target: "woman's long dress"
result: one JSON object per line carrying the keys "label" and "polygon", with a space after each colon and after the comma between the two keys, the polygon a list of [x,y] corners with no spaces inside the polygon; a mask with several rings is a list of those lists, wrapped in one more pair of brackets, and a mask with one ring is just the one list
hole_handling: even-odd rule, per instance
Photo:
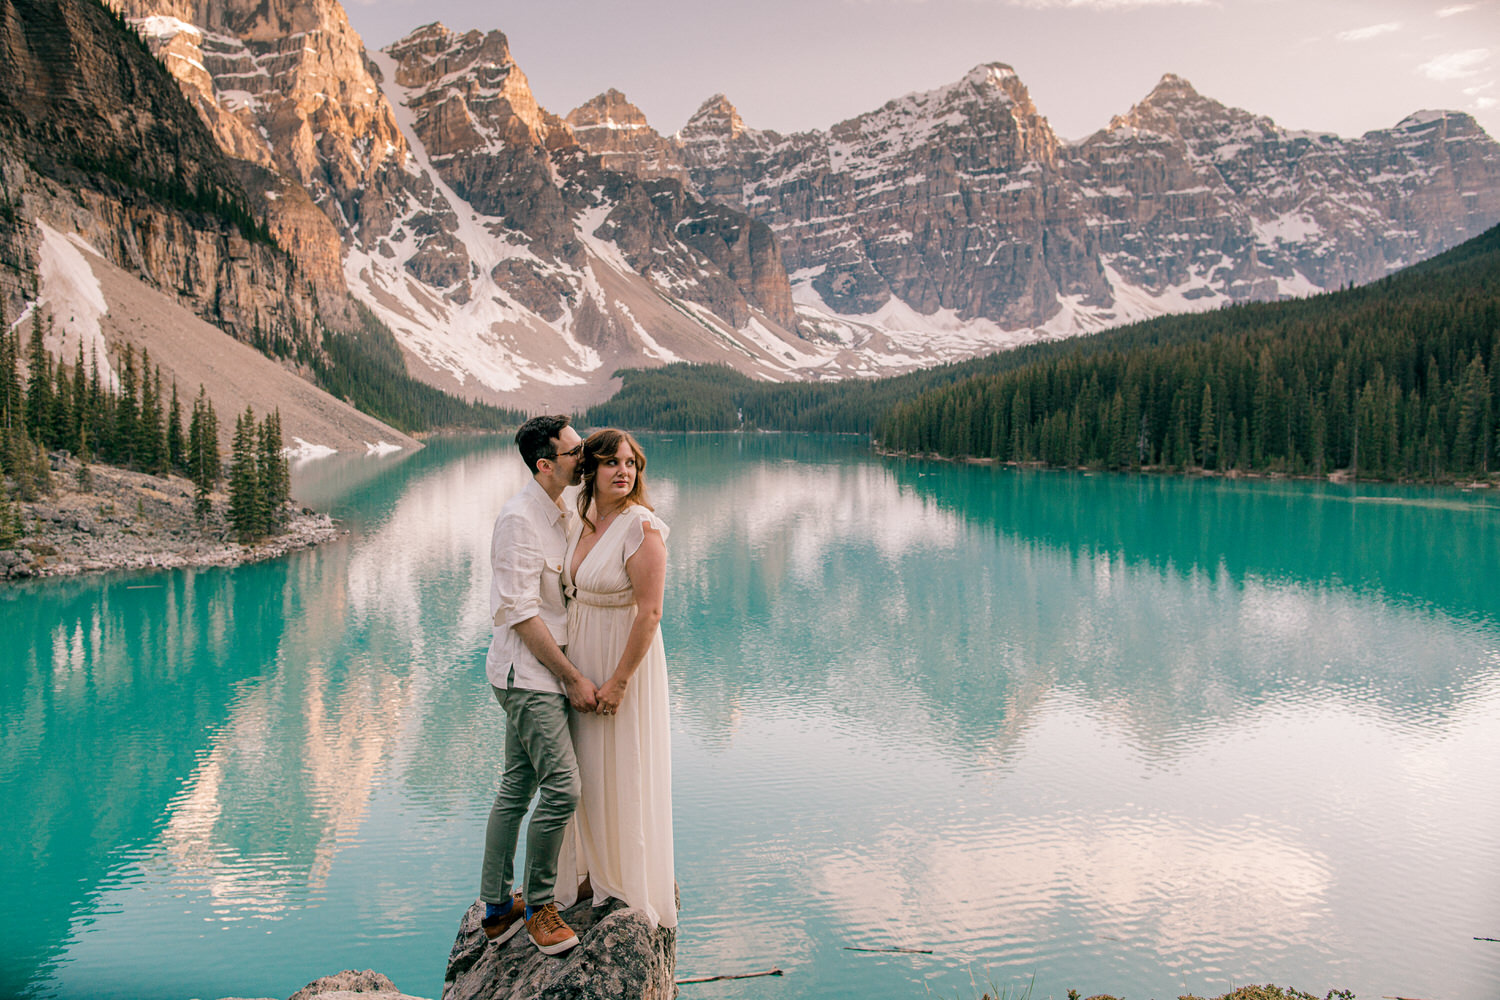
{"label": "woman's long dress", "polygon": [[[654,925],[676,927],[667,664],[659,627],[614,716],[575,714],[574,740],[582,787],[577,821],[580,870],[589,871],[596,904],[614,896],[645,912]],[[642,543],[647,523],[666,539],[670,529],[643,506],[632,505],[609,525],[579,566],[575,580],[571,571],[579,535],[570,538],[562,579],[568,599],[568,658],[596,685],[602,685],[615,671],[635,618],[635,603],[625,564]]]}

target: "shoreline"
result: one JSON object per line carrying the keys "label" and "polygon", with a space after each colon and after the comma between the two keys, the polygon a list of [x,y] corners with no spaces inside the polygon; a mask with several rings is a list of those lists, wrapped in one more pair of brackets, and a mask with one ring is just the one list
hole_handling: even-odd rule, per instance
{"label": "shoreline", "polygon": [[1090,474],[1171,476],[1193,479],[1204,479],[1326,482],[1339,485],[1425,486],[1453,489],[1465,492],[1500,488],[1500,475],[1493,474],[1487,479],[1388,479],[1368,477],[1356,478],[1346,468],[1321,474],[1280,472],[1235,469],[1223,471],[1194,468],[1171,468],[1163,466],[1145,466],[1123,469],[1054,465],[1039,461],[1022,461],[966,456],[951,457],[934,452],[909,452],[886,449],[874,444],[873,449],[878,457],[954,464],[1005,467],[1019,469],[1086,473]]}
{"label": "shoreline", "polygon": [[177,474],[158,476],[105,465],[88,465],[88,484],[80,485],[81,462],[69,457],[53,461],[53,493],[33,501],[11,499],[12,509],[21,520],[21,535],[11,547],[0,549],[0,580],[10,581],[128,570],[245,565],[326,543],[348,533],[328,516],[289,502],[282,532],[245,545],[236,541],[225,517],[228,501],[226,493],[212,493],[213,510],[202,522],[196,517],[193,483]]}

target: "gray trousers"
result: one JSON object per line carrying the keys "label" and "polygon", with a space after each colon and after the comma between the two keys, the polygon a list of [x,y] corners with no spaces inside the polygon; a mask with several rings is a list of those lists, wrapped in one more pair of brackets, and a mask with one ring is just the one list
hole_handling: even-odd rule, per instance
{"label": "gray trousers", "polygon": [[491,687],[507,716],[504,774],[488,820],[479,899],[490,904],[508,901],[514,881],[515,856],[520,827],[533,795],[539,793],[538,803],[529,823],[526,841],[526,866],[523,896],[528,906],[537,907],[553,902],[559,855],[567,824],[575,812],[580,793],[580,781],[569,725],[569,703],[566,695],[512,688]]}

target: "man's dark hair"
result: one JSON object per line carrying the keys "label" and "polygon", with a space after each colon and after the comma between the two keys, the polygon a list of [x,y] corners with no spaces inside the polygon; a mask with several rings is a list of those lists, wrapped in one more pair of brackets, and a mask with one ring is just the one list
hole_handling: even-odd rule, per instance
{"label": "man's dark hair", "polygon": [[533,475],[538,472],[538,461],[542,459],[555,459],[557,455],[553,441],[570,422],[570,416],[558,414],[537,416],[529,419],[519,428],[515,436],[515,441],[520,450],[521,456]]}

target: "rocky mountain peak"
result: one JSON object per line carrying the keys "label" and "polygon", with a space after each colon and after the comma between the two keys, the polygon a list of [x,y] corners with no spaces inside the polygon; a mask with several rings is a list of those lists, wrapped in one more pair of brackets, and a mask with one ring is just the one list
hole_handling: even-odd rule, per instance
{"label": "rocky mountain peak", "polygon": [[1183,99],[1192,100],[1201,96],[1187,79],[1170,72],[1163,75],[1146,99],[1148,103],[1154,100],[1158,102],[1175,99],[1179,100]]}
{"label": "rocky mountain peak", "polygon": [[[333,0],[109,0],[153,45],[169,43],[179,31],[190,46],[202,49],[197,58],[165,59],[169,69],[184,85],[203,84],[190,78],[194,70],[212,77],[216,85],[204,94],[212,100],[214,90],[245,94],[243,105],[268,92],[297,102],[300,115],[314,114],[323,103],[336,102],[341,116],[366,119],[378,114],[379,94],[366,65],[363,42],[351,26],[342,5]],[[188,66],[173,65],[184,60]]]}
{"label": "rocky mountain peak", "polygon": [[643,112],[619,91],[611,88],[570,112],[565,119],[578,142],[591,153],[598,155],[607,169],[629,173],[642,178],[672,177],[689,189],[694,189],[678,145],[662,136],[650,126]]}
{"label": "rocky mountain peak", "polygon": [[969,71],[959,84],[968,86],[978,93],[998,96],[1006,100],[1013,100],[1026,94],[1025,88],[1016,72],[1007,64],[996,62],[979,64]]}
{"label": "rocky mountain peak", "polygon": [[1392,128],[1391,132],[1402,133],[1418,133],[1431,129],[1440,128],[1446,136],[1458,137],[1487,136],[1483,129],[1471,115],[1463,112],[1443,110],[1420,110],[1405,117]]}
{"label": "rocky mountain peak", "polygon": [[1131,130],[1175,138],[1208,122],[1221,121],[1230,115],[1230,110],[1220,103],[1199,94],[1187,80],[1170,73],[1164,75],[1152,90],[1126,113],[1113,118],[1106,131]]}
{"label": "rocky mountain peak", "polygon": [[[1010,67],[1000,62],[978,65],[958,81],[930,91],[906,94],[873,111],[834,125],[828,133],[833,141],[851,145],[847,163],[875,158],[886,162],[893,156],[943,144],[960,161],[985,169],[1018,169],[1026,163],[1053,164],[1059,143],[1047,120],[1038,113],[1023,83]],[[951,136],[959,146],[947,145]]]}
{"label": "rocky mountain peak", "polygon": [[342,239],[356,239],[363,224],[386,213],[392,188],[403,185],[407,145],[382,96],[361,41],[336,0],[111,0],[175,77],[228,155],[260,168],[249,190],[276,238],[296,255],[327,306],[347,302],[341,265]]}
{"label": "rocky mountain peak", "polygon": [[677,134],[676,138],[687,146],[704,141],[717,142],[738,140],[748,131],[737,110],[723,93],[714,95],[705,101]]}
{"label": "rocky mountain peak", "polygon": [[565,119],[576,131],[598,128],[615,129],[638,129],[650,127],[643,112],[628,100],[624,94],[613,87],[572,110]]}
{"label": "rocky mountain peak", "polygon": [[399,73],[396,82],[402,87],[420,87],[429,86],[455,74],[470,71],[477,66],[501,71],[493,77],[498,78],[517,68],[509,50],[508,39],[497,29],[486,33],[473,28],[461,34],[450,29],[440,22],[433,22],[416,29],[384,50],[396,60]]}
{"label": "rocky mountain peak", "polygon": [[527,140],[537,146],[546,145],[556,132],[565,133],[557,119],[539,107],[526,77],[512,58],[506,36],[498,30],[487,32],[471,30],[460,35],[435,22],[422,27],[383,50],[396,62],[396,83],[403,87],[462,97],[474,119],[503,117],[506,141],[519,141],[516,124],[523,125]]}
{"label": "rocky mountain peak", "polygon": [[[734,105],[721,92],[707,99],[672,138],[686,161],[719,162],[740,156],[755,156],[765,151],[781,139],[777,133],[748,129]],[[713,198],[735,204],[737,200],[730,189],[719,190],[717,185],[705,190],[700,184],[699,189]]]}
{"label": "rocky mountain peak", "polygon": [[878,110],[861,115],[832,127],[836,133],[857,122],[864,131],[887,129],[894,120],[916,121],[922,119],[934,120],[945,119],[956,110],[968,117],[967,109],[986,108],[1017,103],[1030,105],[1029,95],[1012,68],[1000,63],[990,63],[977,66],[956,82],[929,91],[915,92],[890,100]]}

